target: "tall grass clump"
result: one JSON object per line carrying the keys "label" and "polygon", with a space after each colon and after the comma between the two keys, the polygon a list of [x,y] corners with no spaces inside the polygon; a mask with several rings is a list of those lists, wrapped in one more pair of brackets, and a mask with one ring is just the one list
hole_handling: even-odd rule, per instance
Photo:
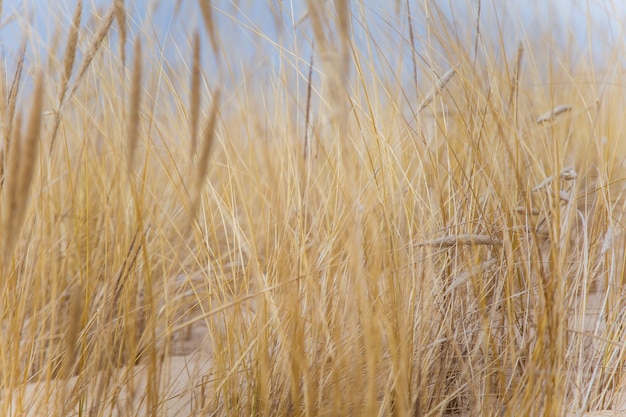
{"label": "tall grass clump", "polygon": [[[175,49],[163,43],[150,19],[138,20],[129,1],[111,0],[99,11],[78,0],[69,15],[58,17],[66,48],[40,48],[26,16],[2,14],[2,19],[17,19],[26,30],[21,48],[0,64],[0,253],[0,416],[348,415],[447,416],[560,416],[624,410],[626,302],[624,292],[624,94],[620,44],[610,45],[602,58],[558,41],[551,32],[510,39],[499,4],[466,3],[465,25],[452,22],[439,2],[395,2],[380,10],[366,1],[282,2],[267,7],[276,24],[265,32],[242,2],[180,1],[170,23],[183,25]],[[168,5],[154,3],[152,13]]]}

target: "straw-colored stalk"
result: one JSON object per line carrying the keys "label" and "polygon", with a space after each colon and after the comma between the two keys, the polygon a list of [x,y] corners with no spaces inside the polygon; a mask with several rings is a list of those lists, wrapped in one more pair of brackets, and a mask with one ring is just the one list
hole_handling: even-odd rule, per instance
{"label": "straw-colored stalk", "polygon": [[406,11],[407,15],[408,31],[409,39],[411,47],[411,52],[412,66],[414,87],[416,88],[418,87],[417,62],[416,57],[417,49],[415,45],[415,37],[413,27],[413,19],[409,0],[406,0]]}
{"label": "straw-colored stalk", "polygon": [[[95,35],[78,71],[72,88],[68,96],[64,92],[64,98],[73,96],[78,88],[83,77],[101,46],[103,41],[107,34],[114,20],[115,7],[114,6],[109,9],[107,14],[104,18],[101,25]],[[50,142],[50,152],[54,148],[61,115],[61,104],[59,104],[59,109],[55,118],[55,123]],[[73,59],[70,67],[68,55],[66,52],[66,59],[64,63],[64,67],[69,69],[70,73],[73,66]],[[68,45],[71,41],[71,34],[68,40]],[[74,17],[78,16],[78,10],[77,10]],[[68,54],[70,51],[68,48]]]}
{"label": "straw-colored stalk", "polygon": [[197,147],[198,124],[201,104],[200,86],[201,72],[201,61],[200,40],[199,33],[195,32],[193,39],[193,54],[190,99],[190,119],[191,141],[191,149],[192,155],[195,155]]}
{"label": "straw-colored stalk", "polygon": [[26,212],[32,180],[34,176],[38,156],[39,140],[43,102],[43,77],[38,75],[33,98],[33,102],[23,142],[19,135],[19,129],[16,124],[14,138],[11,148],[9,177],[7,185],[8,191],[8,200],[7,204],[8,210],[5,214],[3,232],[3,254],[4,264],[7,264],[22,227]]}
{"label": "straw-colored stalk", "polygon": [[320,3],[316,1],[311,0],[307,0],[308,16],[313,30],[314,38],[316,44],[320,45],[322,53],[328,46],[326,37],[324,33],[320,8]]}
{"label": "straw-colored stalk", "polygon": [[313,61],[313,54],[312,52],[309,66],[309,70],[307,80],[307,96],[306,100],[305,121],[304,146],[304,152],[303,154],[305,159],[307,158],[309,150],[309,130],[310,120],[312,88]]}
{"label": "straw-colored stalk", "polygon": [[216,134],[216,128],[218,117],[221,93],[218,89],[213,96],[213,106],[210,118],[205,129],[204,140],[198,162],[197,172],[195,177],[196,181],[194,189],[194,195],[191,208],[191,218],[195,217],[198,207],[202,188],[208,169],[208,162],[213,144]]}
{"label": "straw-colored stalk", "polygon": [[517,96],[517,92],[519,87],[519,83],[522,63],[524,50],[523,44],[520,42],[517,49],[515,64],[511,81],[511,88],[509,96],[508,103],[511,108]]}
{"label": "straw-colored stalk", "polygon": [[80,24],[82,14],[83,4],[82,0],[78,0],[72,21],[72,23],[68,37],[65,55],[63,61],[63,71],[60,86],[58,100],[58,105],[59,111],[65,97],[69,80],[71,75],[75,60],[78,40]]}
{"label": "straw-colored stalk", "polygon": [[337,23],[341,47],[341,55],[342,59],[341,64],[341,75],[344,81],[347,76],[349,68],[350,48],[350,6],[348,0],[335,0],[335,6],[338,20]]}
{"label": "straw-colored stalk", "polygon": [[213,12],[212,7],[211,0],[198,0],[200,8],[204,22],[206,30],[210,40],[213,52],[217,57],[218,49],[217,32],[213,16]]}
{"label": "straw-colored stalk", "polygon": [[140,116],[139,118],[140,108],[141,86],[142,57],[141,50],[141,44],[140,39],[137,39],[135,46],[134,55],[133,74],[131,86],[130,102],[129,106],[127,124],[127,142],[128,146],[127,163],[127,167],[128,173],[131,173],[134,159],[136,152],[139,136],[138,132]]}
{"label": "straw-colored stalk", "polygon": [[72,374],[73,368],[76,362],[76,351],[79,334],[81,330],[81,317],[83,309],[83,299],[84,297],[81,285],[78,283],[71,288],[69,303],[69,313],[67,319],[67,328],[65,336],[65,353],[63,371],[64,376],[68,377]]}
{"label": "straw-colored stalk", "polygon": [[72,21],[72,23],[68,37],[63,63],[63,72],[61,75],[60,87],[58,92],[57,105],[57,110],[55,115],[55,119],[51,137],[51,145],[55,141],[61,119],[61,109],[67,94],[67,90],[73,67],[75,62],[78,40],[80,24],[82,14],[83,4],[82,0],[78,0]]}
{"label": "straw-colored stalk", "polygon": [[114,5],[115,17],[117,21],[119,32],[119,45],[121,57],[122,65],[125,66],[126,58],[125,49],[127,33],[126,26],[126,14],[125,9],[124,0],[115,0]]}
{"label": "straw-colored stalk", "polygon": [[115,12],[115,5],[109,9],[95,35],[78,71],[70,96],[74,94],[83,77],[101,46],[103,41],[107,34],[114,20]]}
{"label": "straw-colored stalk", "polygon": [[27,44],[25,38],[21,45],[17,61],[17,65],[11,86],[9,92],[7,109],[6,116],[7,114],[5,125],[6,125],[5,136],[7,138],[11,136],[18,94],[19,90],[25,55]]}
{"label": "straw-colored stalk", "polygon": [[[21,113],[17,113],[12,135],[12,139],[9,144],[10,146],[7,150],[7,164],[5,185],[3,188],[4,206],[6,210],[2,213],[4,217],[3,232],[3,245],[6,252],[8,247],[12,245],[12,241],[15,231],[13,230],[14,224],[11,220],[14,214],[17,210],[17,197],[20,165],[22,152],[21,151],[21,130],[22,118]],[[3,253],[4,259],[7,260],[7,254]]]}

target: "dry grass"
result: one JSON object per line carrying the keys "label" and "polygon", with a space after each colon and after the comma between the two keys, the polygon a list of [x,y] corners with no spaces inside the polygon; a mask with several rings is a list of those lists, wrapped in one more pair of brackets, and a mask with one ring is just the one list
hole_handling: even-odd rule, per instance
{"label": "dry grass", "polygon": [[201,104],[201,61],[200,40],[200,36],[198,32],[195,32],[193,40],[193,52],[192,69],[190,89],[190,120],[191,142],[191,156],[195,155],[197,148],[198,125],[199,121]]}
{"label": "dry grass", "polygon": [[[625,347],[624,238],[623,96],[621,75],[608,72],[617,62],[566,64],[569,50],[560,51],[549,35],[537,42],[527,38],[506,51],[503,38],[488,41],[489,25],[479,15],[465,40],[442,21],[440,10],[397,4],[398,14],[383,15],[389,37],[378,37],[368,8],[360,2],[309,2],[304,19],[281,12],[295,27],[272,42],[279,69],[266,62],[238,70],[220,32],[219,10],[211,1],[198,0],[207,37],[196,34],[180,50],[191,62],[167,61],[148,31],[137,33],[122,1],[114,0],[103,16],[89,16],[95,28],[81,27],[82,3],[78,0],[63,57],[51,56],[49,69],[20,49],[12,80],[1,79],[0,185],[2,253],[0,273],[0,416],[254,415],[549,416],[623,410]],[[211,48],[218,69],[202,68],[202,41]],[[128,39],[136,39],[131,68],[126,68],[123,51]],[[113,21],[119,22],[119,44],[110,40]],[[251,25],[240,24],[260,39],[270,39]],[[79,38],[91,39],[83,52]],[[548,59],[548,71],[536,64]]]}

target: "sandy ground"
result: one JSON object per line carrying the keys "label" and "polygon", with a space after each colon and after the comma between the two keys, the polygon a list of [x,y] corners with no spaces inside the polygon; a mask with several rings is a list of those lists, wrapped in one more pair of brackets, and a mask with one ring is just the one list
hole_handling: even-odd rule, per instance
{"label": "sandy ground", "polygon": [[[213,373],[206,328],[201,324],[195,324],[187,334],[172,341],[172,356],[166,358],[159,385],[159,394],[153,397],[160,399],[157,411],[159,416],[190,416],[203,404],[209,404],[211,400],[212,382],[210,377]],[[77,377],[65,381],[57,381],[49,389],[37,384],[29,384],[24,391],[22,398],[13,398],[13,406],[9,416],[66,416],[79,415],[79,404],[68,404],[50,403],[49,398],[80,398],[76,391]],[[145,400],[149,386],[147,378],[149,372],[144,365],[119,369],[117,372],[123,374],[121,379],[133,381],[118,390],[108,388],[113,392],[105,404],[94,404],[88,399],[83,406],[86,410],[102,408],[102,414],[107,416],[150,415],[150,407]],[[572,320],[571,326],[583,326],[586,332],[592,332],[598,321],[598,314],[603,304],[602,296],[596,294],[589,296],[588,305],[583,323]],[[615,409],[592,413],[570,413],[566,415],[584,417],[626,415],[626,397],[619,402],[621,406]],[[98,382],[93,380],[92,388],[97,391]],[[591,340],[589,348],[593,348]]]}
{"label": "sandy ground", "polygon": [[[157,411],[159,416],[194,416],[193,410],[204,401],[209,401],[210,382],[206,376],[212,373],[211,357],[206,347],[207,330],[201,325],[195,325],[190,334],[172,342],[172,355],[164,359],[165,363],[160,376],[161,380],[157,385],[159,402]],[[80,405],[68,403],[64,404],[56,403],[46,399],[53,398],[80,398],[81,394],[76,394],[78,378],[74,377],[68,380],[57,380],[48,389],[42,384],[28,384],[21,399],[14,395],[10,416],[66,416],[80,415]],[[105,404],[95,404],[86,396],[86,404],[83,404],[84,410],[94,410],[102,407],[102,415],[110,416],[149,415],[151,406],[146,404],[147,391],[151,388],[147,378],[150,373],[145,364],[118,369],[113,379],[132,381],[118,390],[108,387],[115,397],[108,398]],[[100,375],[88,382],[88,386],[93,388],[93,395],[97,390]]]}

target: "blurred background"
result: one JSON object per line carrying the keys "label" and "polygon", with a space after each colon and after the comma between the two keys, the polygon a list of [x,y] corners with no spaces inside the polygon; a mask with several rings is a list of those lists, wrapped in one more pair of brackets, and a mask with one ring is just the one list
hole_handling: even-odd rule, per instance
{"label": "blurred background", "polygon": [[[479,29],[481,42],[497,44],[503,54],[514,54],[519,42],[541,43],[569,50],[573,65],[591,56],[596,64],[610,58],[607,54],[615,53],[617,44],[625,39],[626,2],[618,0],[481,0],[439,0],[417,1],[391,0],[351,1],[355,42],[358,47],[363,25],[357,22],[367,22],[372,39],[383,39],[391,44],[400,42],[407,24],[407,7],[411,11],[416,50],[424,50],[424,43],[432,42],[428,33],[428,24],[443,25],[457,36],[460,42],[475,43],[477,17],[480,9]],[[232,45],[228,50],[230,62],[246,62],[252,58],[270,62],[277,56],[281,47],[308,57],[311,38],[305,0],[213,0],[214,17],[222,43]],[[2,4],[0,39],[5,60],[11,60],[25,36],[29,38],[30,47],[40,52],[47,51],[57,43],[62,50],[77,0],[4,0]],[[198,30],[205,35],[197,0],[126,0],[130,41],[140,32],[155,40],[163,58],[169,61],[188,56],[191,32]],[[85,0],[82,25],[93,26],[94,16],[98,11],[101,16],[113,0]],[[397,28],[398,39],[388,39],[394,35],[388,28]],[[117,48],[117,43],[113,40],[110,48]],[[127,44],[128,54],[133,48]]]}

